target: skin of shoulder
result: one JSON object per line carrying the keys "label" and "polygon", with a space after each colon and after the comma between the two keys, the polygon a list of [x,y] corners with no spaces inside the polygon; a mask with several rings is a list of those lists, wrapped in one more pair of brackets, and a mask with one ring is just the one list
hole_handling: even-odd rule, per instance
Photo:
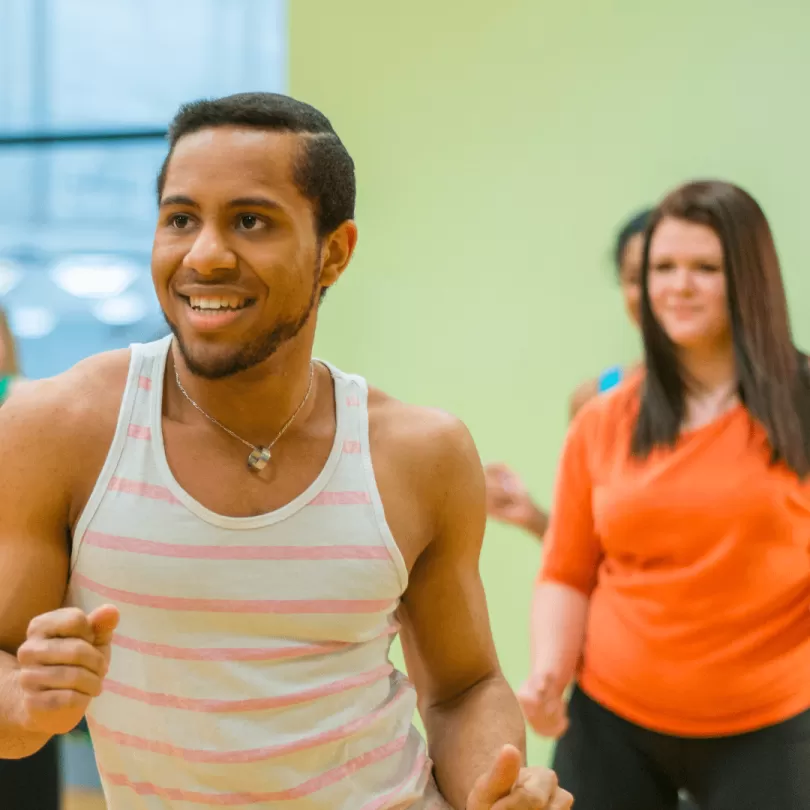
{"label": "skin of shoulder", "polygon": [[614,446],[618,436],[631,435],[638,412],[643,375],[634,373],[614,388],[591,398],[584,403],[571,420],[569,435],[586,436],[586,444],[605,448]]}
{"label": "skin of shoulder", "polygon": [[390,430],[392,439],[398,436],[409,440],[423,436],[427,443],[425,449],[430,449],[431,441],[443,436],[445,441],[454,438],[470,437],[467,428],[459,418],[441,409],[405,403],[379,389],[372,387],[369,390],[368,406],[372,427],[384,426]]}
{"label": "skin of shoulder", "polygon": [[370,437],[375,476],[384,506],[386,519],[411,573],[400,607],[401,637],[409,676],[416,686],[422,712],[453,699],[477,683],[499,675],[500,670],[492,638],[479,565],[486,522],[486,487],[482,464],[469,430],[458,418],[440,410],[406,405],[372,388],[369,398]]}
{"label": "skin of shoulder", "polygon": [[[581,409],[592,400],[600,396],[599,384],[600,382],[598,377],[587,379],[576,386],[569,398],[569,419],[574,419]],[[619,390],[629,390],[637,393],[639,383],[643,377],[643,369],[638,363],[623,369],[623,380],[614,388],[600,395],[606,397]]]}
{"label": "skin of shoulder", "polygon": [[[24,462],[26,458],[36,464],[70,503],[69,526],[81,510],[92,486],[102,466],[113,437],[129,366],[130,350],[118,350],[91,356],[62,373],[46,379],[20,381],[0,411],[0,440],[6,462]],[[48,458],[58,462],[54,469],[46,470]]]}
{"label": "skin of shoulder", "polygon": [[597,378],[590,378],[578,384],[572,393],[569,399],[569,418],[573,419],[585,404],[599,394],[599,382]]}
{"label": "skin of shoulder", "polygon": [[[369,392],[369,425],[375,471],[384,502],[396,501],[394,489],[408,492],[409,509],[414,509],[435,526],[440,521],[451,490],[458,486],[466,487],[471,498],[479,497],[485,505],[485,483],[481,461],[469,430],[459,418],[440,409],[406,404],[373,387]],[[404,556],[415,559],[433,538],[434,532],[427,530],[422,534],[415,550],[408,541]],[[389,521],[398,522],[392,505],[392,512],[386,511]]]}
{"label": "skin of shoulder", "polygon": [[29,622],[36,616],[61,608],[68,579],[71,529],[92,490],[113,437],[128,366],[128,351],[95,356],[52,378],[29,382],[14,393],[0,409],[0,444],[3,461],[0,470],[0,568],[4,573],[4,586],[0,591],[0,649],[13,654],[24,640]]}

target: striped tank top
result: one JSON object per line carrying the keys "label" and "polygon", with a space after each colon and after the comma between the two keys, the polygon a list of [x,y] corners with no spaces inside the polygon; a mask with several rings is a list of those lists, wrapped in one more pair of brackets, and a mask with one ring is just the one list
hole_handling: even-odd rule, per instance
{"label": "striped tank top", "polygon": [[370,457],[366,383],[331,367],[336,397],[336,434],[332,451],[321,473],[305,492],[280,509],[257,517],[225,517],[208,510],[179,487],[168,466],[162,436],[162,391],[170,338],[134,347],[112,448],[74,534],[68,602],[88,612],[109,601],[122,613],[103,694],[91,702],[87,717],[109,810],[156,810],[224,807],[305,810],[430,810],[447,807],[435,788],[423,740],[412,724],[416,698],[412,686],[389,662],[389,649],[397,630],[393,615],[408,580],[405,563],[386,523]]}

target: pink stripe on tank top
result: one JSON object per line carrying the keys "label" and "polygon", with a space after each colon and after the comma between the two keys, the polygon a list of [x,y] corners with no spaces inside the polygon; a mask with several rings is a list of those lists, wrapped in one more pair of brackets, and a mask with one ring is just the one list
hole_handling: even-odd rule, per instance
{"label": "pink stripe on tank top", "polygon": [[223,560],[288,560],[292,561],[319,560],[390,560],[390,553],[385,545],[368,546],[333,545],[313,546],[206,546],[165,543],[88,531],[84,536],[84,543],[91,546],[135,554],[196,559]]}
{"label": "pink stripe on tank top", "polygon": [[370,713],[332,729],[301,737],[292,742],[266,746],[262,748],[236,751],[213,751],[205,749],[183,748],[159,741],[117,732],[91,721],[88,726],[99,736],[129,748],[156,753],[166,756],[179,758],[185,761],[228,764],[260,762],[279,757],[312,749],[326,744],[344,739],[361,731],[391,711],[408,695],[407,691],[401,691],[388,703]]}
{"label": "pink stripe on tank top", "polygon": [[259,613],[286,614],[375,613],[383,609],[395,607],[392,603],[381,600],[245,600],[178,597],[132,592],[106,586],[80,574],[74,574],[73,580],[76,585],[106,598],[129,604],[169,611],[193,611],[217,613]]}
{"label": "pink stripe on tank top", "polygon": [[103,683],[104,691],[147,705],[207,713],[228,713],[265,711],[297,705],[377,682],[389,677],[393,671],[393,665],[386,664],[371,672],[363,673],[315,688],[289,694],[240,700],[200,699],[147,691],[130,686],[108,678]]}
{"label": "pink stripe on tank top", "polygon": [[[351,642],[335,642],[324,644],[303,644],[266,648],[217,648],[183,647],[138,640],[116,633],[112,641],[113,646],[160,658],[205,661],[273,661],[286,660],[326,654],[343,650],[351,646]],[[378,638],[396,635],[399,629],[398,625],[392,624],[379,634]]]}
{"label": "pink stripe on tank top", "polygon": [[151,440],[151,429],[147,426],[143,426],[134,424],[130,424],[128,430],[127,435],[131,438],[146,440]]}
{"label": "pink stripe on tank top", "polygon": [[108,489],[111,491],[115,491],[150,499],[164,501],[173,504],[179,504],[180,502],[171,492],[168,488],[158,485],[154,485],[122,478],[114,477],[109,480]]}
{"label": "pink stripe on tank top", "polygon": [[161,786],[148,782],[134,782],[123,774],[111,773],[104,774],[109,782],[116,786],[125,786],[142,796],[158,796],[173,800],[212,806],[224,806],[245,805],[288,801],[308,796],[357,773],[361,770],[401,752],[405,747],[408,740],[408,736],[403,736],[349,761],[339,767],[314,777],[295,787],[285,790],[259,793],[253,792],[218,793],[186,790]]}

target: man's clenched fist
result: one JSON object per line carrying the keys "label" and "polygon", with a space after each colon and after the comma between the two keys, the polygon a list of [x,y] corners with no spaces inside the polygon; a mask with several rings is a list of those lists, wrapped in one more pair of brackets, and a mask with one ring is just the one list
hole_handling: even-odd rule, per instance
{"label": "man's clenched fist", "polygon": [[29,625],[26,640],[19,648],[17,656],[20,667],[18,678],[23,693],[22,724],[27,730],[52,735],[68,733],[80,722],[91,699],[99,695],[109,666],[111,640],[119,619],[118,609],[111,605],[103,605],[88,615],[76,608],[63,608],[34,618]]}

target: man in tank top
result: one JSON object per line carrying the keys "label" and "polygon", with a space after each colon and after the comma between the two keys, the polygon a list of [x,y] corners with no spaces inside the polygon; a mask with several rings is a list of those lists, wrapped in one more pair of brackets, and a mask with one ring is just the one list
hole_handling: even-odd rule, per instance
{"label": "man in tank top", "polygon": [[[546,768],[523,768],[524,724],[517,702],[499,669],[477,566],[485,521],[483,473],[465,426],[444,413],[403,405],[355,377],[311,358],[319,301],[347,267],[355,245],[353,162],[326,118],[315,109],[284,96],[255,93],[186,105],[171,124],[169,155],[158,179],[159,208],[152,262],[155,288],[173,337],[91,358],[59,377],[33,384],[0,410],[0,514],[0,650],[0,757],[24,757],[87,715],[109,810],[238,806],[319,810],[570,808],[571,798]],[[412,684],[392,669],[387,652],[400,631]],[[427,731],[427,748],[411,723],[417,702]]]}

